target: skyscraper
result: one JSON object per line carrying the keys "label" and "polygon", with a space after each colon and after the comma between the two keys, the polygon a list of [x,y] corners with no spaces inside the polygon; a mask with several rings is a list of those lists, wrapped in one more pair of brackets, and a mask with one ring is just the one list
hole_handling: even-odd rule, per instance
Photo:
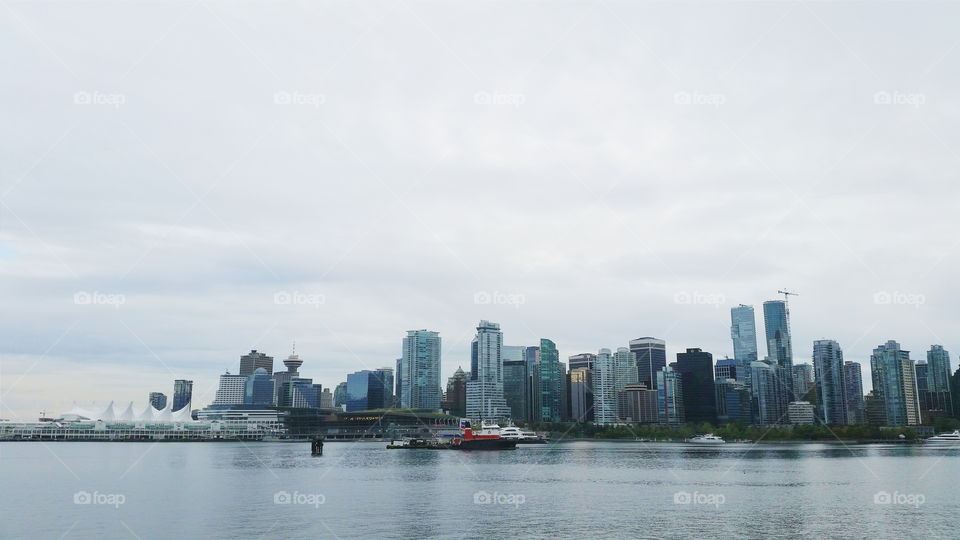
{"label": "skyscraper", "polygon": [[172,411],[177,411],[191,404],[192,398],[192,387],[193,381],[189,380],[175,380],[174,384],[173,397]]}
{"label": "skyscraper", "polygon": [[246,377],[243,403],[246,405],[272,405],[274,402],[274,379],[263,367],[255,369],[254,373]]}
{"label": "skyscraper", "polygon": [[466,416],[472,419],[502,420],[510,417],[510,409],[506,403],[503,392],[502,358],[501,351],[503,338],[499,324],[481,320],[477,328],[477,334],[471,345],[471,375],[467,385],[467,407]]}
{"label": "skyscraper", "polygon": [[619,407],[621,420],[625,422],[642,424],[651,423],[657,423],[659,419],[658,411],[657,390],[648,388],[644,385],[636,384],[629,384],[619,391]]}
{"label": "skyscraper", "polygon": [[617,377],[616,384],[618,392],[628,385],[635,385],[639,383],[636,354],[626,347],[619,347],[613,356],[617,372]]}
{"label": "skyscraper", "polygon": [[792,373],[793,356],[791,335],[789,325],[789,311],[785,301],[776,300],[764,302],[763,306],[768,355],[769,360],[781,368],[785,368]]}
{"label": "skyscraper", "polygon": [[[395,403],[394,394],[395,378],[394,369],[391,367],[385,367],[374,370],[375,376],[379,379],[383,389],[383,394],[380,399],[382,404],[380,408],[395,408]],[[439,400],[440,390],[438,381],[436,392]],[[429,408],[440,409],[439,401],[438,400],[436,407],[424,407]]]}
{"label": "skyscraper", "polygon": [[630,341],[629,345],[630,351],[636,355],[638,371],[638,383],[645,384],[650,388],[657,388],[657,378],[656,373],[661,370],[666,366],[666,345],[664,340],[658,339],[651,337],[642,337]]}
{"label": "skyscraper", "polygon": [[824,423],[832,425],[845,425],[849,423],[848,412],[847,384],[845,379],[846,371],[844,366],[843,353],[839,344],[833,340],[815,340],[813,348],[813,362],[815,373],[815,378],[819,389],[820,407],[820,415]]}
{"label": "skyscraper", "polygon": [[583,367],[587,368],[592,370],[596,359],[596,354],[590,353],[580,353],[568,357],[568,367],[570,371]]}
{"label": "skyscraper", "polygon": [[752,411],[755,424],[764,426],[780,424],[786,422],[787,404],[782,401],[782,387],[777,369],[773,364],[763,361],[751,363],[751,377]]}
{"label": "skyscraper", "polygon": [[953,398],[950,385],[951,371],[949,353],[940,345],[932,345],[927,354],[926,363],[927,367],[924,379],[920,377],[920,364],[917,365],[918,387],[924,386],[924,390],[920,392],[921,409],[928,415],[932,417],[952,414],[953,406]]}
{"label": "skyscraper", "polygon": [[749,385],[751,379],[750,375],[751,363],[759,360],[758,353],[755,313],[753,306],[740,304],[741,305],[731,308],[731,337],[733,341],[734,356],[737,366],[737,381],[743,384]]}
{"label": "skyscraper", "polygon": [[529,404],[528,392],[529,388],[529,376],[526,361],[522,359],[503,360],[503,379],[504,397],[511,411],[511,419],[516,420],[528,420]]}
{"label": "skyscraper", "polygon": [[864,395],[861,370],[861,366],[858,362],[846,361],[844,364],[844,379],[846,387],[845,393],[847,401],[846,405],[849,424],[861,424],[866,423]]}
{"label": "skyscraper", "polygon": [[216,393],[213,405],[238,405],[244,403],[245,387],[247,376],[236,374],[231,374],[228,372],[220,376],[218,389]]}
{"label": "skyscraper", "polygon": [[592,422],[594,418],[593,369],[586,367],[579,367],[570,370],[571,417],[574,422]]}
{"label": "skyscraper", "polygon": [[338,383],[334,391],[334,408],[341,409],[347,404],[347,395],[348,384],[346,381]]}
{"label": "skyscraper", "polygon": [[251,352],[240,357],[240,375],[247,376],[252,375],[257,368],[263,368],[269,374],[273,374],[273,357],[267,355],[256,350],[251,350]]}
{"label": "skyscraper", "polygon": [[738,377],[740,373],[739,365],[736,359],[725,358],[716,361],[714,369],[714,375],[716,379],[733,379],[739,382],[742,377]]}
{"label": "skyscraper", "polygon": [[800,363],[792,365],[792,382],[791,387],[797,400],[805,399],[809,391],[814,388],[816,380],[814,366],[804,363]]}
{"label": "skyscraper", "polygon": [[151,392],[149,395],[149,401],[151,406],[155,409],[159,410],[163,410],[166,406],[167,400],[167,396],[160,392]]}
{"label": "skyscraper", "polygon": [[891,340],[873,350],[871,358],[871,368],[874,391],[884,404],[886,425],[893,426],[918,425],[920,421],[915,369],[908,351],[903,350],[896,341]]}
{"label": "skyscraper", "polygon": [[549,422],[561,422],[563,415],[563,399],[562,395],[565,385],[564,374],[561,370],[561,365],[558,352],[555,343],[548,339],[540,339],[540,361],[538,366],[539,400],[539,409],[537,419]]}
{"label": "skyscraper", "polygon": [[710,353],[697,348],[687,348],[686,352],[677,354],[676,371],[681,374],[684,410],[687,422],[706,422],[716,425],[717,419],[716,393],[713,361]]}
{"label": "skyscraper", "polygon": [[385,385],[393,383],[384,376],[383,370],[363,370],[347,375],[347,394],[346,403],[348,412],[386,408],[387,404],[386,400],[390,398],[390,393]]}
{"label": "skyscraper", "polygon": [[448,411],[454,416],[463,417],[466,413],[466,387],[467,377],[462,368],[458,367],[454,374],[448,379],[446,387],[446,394],[443,408]]}
{"label": "skyscraper", "polygon": [[609,349],[604,348],[599,350],[594,366],[593,380],[594,384],[593,390],[595,423],[599,425],[613,424],[618,421],[618,395],[616,387],[617,370],[615,362]]}
{"label": "skyscraper", "polygon": [[685,421],[683,387],[681,374],[675,371],[669,366],[665,366],[662,370],[658,371],[655,386],[657,393],[658,413],[659,423],[669,425],[682,425]]}
{"label": "skyscraper", "polygon": [[403,351],[397,376],[400,380],[400,408],[410,408],[440,409],[440,397],[441,341],[438,332],[425,330],[409,330],[403,341]]}

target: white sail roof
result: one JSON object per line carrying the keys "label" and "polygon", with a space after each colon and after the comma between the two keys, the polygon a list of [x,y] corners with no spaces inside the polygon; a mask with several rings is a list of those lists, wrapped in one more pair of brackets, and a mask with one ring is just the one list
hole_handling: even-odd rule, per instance
{"label": "white sail roof", "polygon": [[63,413],[63,417],[73,416],[95,421],[100,420],[107,422],[170,422],[174,423],[193,422],[191,404],[189,402],[178,411],[172,411],[172,400],[168,400],[167,405],[161,410],[154,408],[150,403],[142,410],[135,410],[133,402],[124,407],[117,407],[113,401],[103,407],[97,407],[95,403],[88,409],[74,403],[70,411]]}

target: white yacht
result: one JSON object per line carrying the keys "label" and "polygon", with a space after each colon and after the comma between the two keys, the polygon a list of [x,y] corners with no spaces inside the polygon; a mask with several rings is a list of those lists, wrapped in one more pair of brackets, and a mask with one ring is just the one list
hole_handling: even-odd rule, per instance
{"label": "white yacht", "polygon": [[687,443],[700,444],[722,444],[726,442],[720,437],[711,433],[707,434],[699,435],[685,440]]}
{"label": "white yacht", "polygon": [[949,433],[944,433],[925,439],[924,443],[954,444],[960,444],[960,430],[956,430]]}
{"label": "white yacht", "polygon": [[514,426],[507,426],[500,429],[500,434],[501,438],[518,440],[524,438],[524,433],[518,427]]}

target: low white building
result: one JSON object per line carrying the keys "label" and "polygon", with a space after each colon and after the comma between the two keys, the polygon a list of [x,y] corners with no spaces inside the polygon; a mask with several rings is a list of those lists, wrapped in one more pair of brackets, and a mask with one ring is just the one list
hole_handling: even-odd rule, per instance
{"label": "low white building", "polygon": [[810,402],[804,401],[795,401],[788,404],[788,419],[790,424],[799,425],[808,425],[814,423],[815,415],[815,408]]}

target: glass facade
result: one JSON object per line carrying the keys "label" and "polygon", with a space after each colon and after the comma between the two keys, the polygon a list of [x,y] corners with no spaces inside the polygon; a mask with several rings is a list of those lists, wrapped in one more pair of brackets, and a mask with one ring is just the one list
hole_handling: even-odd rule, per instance
{"label": "glass facade", "polygon": [[687,422],[708,422],[716,425],[717,417],[716,395],[714,370],[712,354],[705,352],[698,348],[688,348],[685,353],[677,353],[677,361],[675,370],[681,375],[683,395],[684,410]]}
{"label": "glass facade", "polygon": [[845,394],[847,401],[846,405],[849,424],[861,424],[866,422],[865,411],[864,393],[863,388],[861,366],[858,362],[846,361],[844,364],[844,378],[846,389]]}
{"label": "glass facade", "polygon": [[644,384],[649,388],[657,388],[657,372],[664,369],[666,365],[666,345],[664,340],[651,337],[642,337],[630,341],[629,346],[630,351],[634,353],[636,358],[638,373],[638,384]]}
{"label": "glass facade", "polygon": [[813,361],[816,378],[819,389],[820,407],[819,416],[826,423],[832,425],[844,425],[849,423],[847,404],[848,404],[843,353],[838,343],[833,340],[818,340],[814,342],[813,355]]}
{"label": "glass facade", "polygon": [[756,329],[755,314],[753,306],[741,305],[731,308],[731,337],[733,342],[734,356],[737,366],[738,382],[749,385],[750,377],[750,367],[751,363],[759,360]]}
{"label": "glass facade", "polygon": [[896,341],[892,340],[875,348],[871,357],[871,368],[874,391],[884,404],[886,425],[895,426],[915,425],[920,423],[915,369],[908,351],[903,350]]}
{"label": "glass facade", "polygon": [[528,408],[529,404],[528,393],[528,375],[526,362],[522,359],[506,360],[503,363],[503,377],[504,397],[511,411],[511,418],[515,420],[529,420]]}
{"label": "glass facade", "polygon": [[190,404],[192,400],[192,389],[193,381],[189,380],[175,380],[174,385],[172,410],[177,411]]}
{"label": "glass facade", "polygon": [[539,376],[539,420],[553,422],[560,422],[563,417],[563,402],[562,393],[565,387],[564,374],[562,370],[558,352],[555,343],[548,339],[540,339],[540,359],[538,372]]}
{"label": "glass facade", "polygon": [[[399,402],[401,408],[414,408],[439,409],[441,399],[440,384],[441,354],[441,339],[438,332],[425,330],[411,330],[403,340],[403,353],[399,363],[397,377],[400,382]],[[391,374],[391,388],[393,383]]]}
{"label": "glass facade", "polygon": [[600,349],[595,362],[593,377],[594,385],[593,390],[595,423],[602,425],[618,423],[618,394],[616,388],[616,365],[609,349]]}
{"label": "glass facade", "polygon": [[263,368],[257,368],[254,373],[246,378],[244,396],[244,405],[274,405],[274,378]]}

